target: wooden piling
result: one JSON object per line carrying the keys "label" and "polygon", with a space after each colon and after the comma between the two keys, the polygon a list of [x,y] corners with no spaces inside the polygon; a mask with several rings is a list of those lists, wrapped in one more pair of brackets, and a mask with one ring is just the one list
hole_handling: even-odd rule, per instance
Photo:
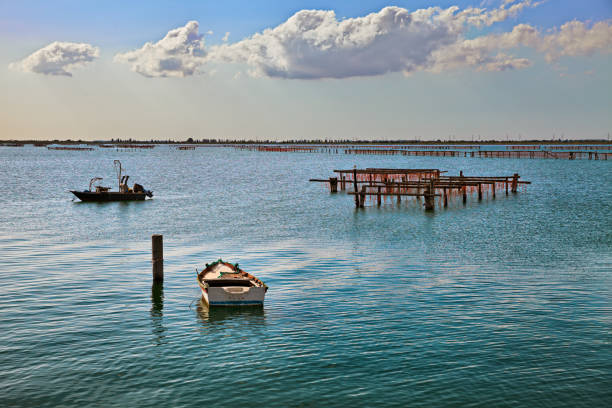
{"label": "wooden piling", "polygon": [[[467,189],[466,185],[463,185],[462,188],[462,196],[463,204],[465,205],[467,201]],[[463,180],[464,176],[463,173],[464,172],[460,171],[460,176]]]}
{"label": "wooden piling", "polygon": [[427,186],[425,192],[425,200],[424,204],[426,212],[427,211],[433,211],[435,206],[434,185],[434,183],[432,179],[429,184]]}
{"label": "wooden piling", "polygon": [[377,189],[377,205],[380,206],[381,206],[381,186],[378,186]]}
{"label": "wooden piling", "polygon": [[448,206],[448,198],[447,189],[445,188],[443,189],[444,199],[444,207],[447,208]]}
{"label": "wooden piling", "polygon": [[163,282],[163,236],[159,234],[153,234],[152,237],[152,267],[153,279],[154,283],[159,283]]}
{"label": "wooden piling", "polygon": [[330,192],[333,193],[337,193],[338,189],[337,190],[338,182],[338,178],[336,177],[331,177],[329,178],[330,188]]}
{"label": "wooden piling", "polygon": [[357,174],[356,165],[353,170],[353,189],[355,193],[355,202],[356,208],[359,208],[360,207],[358,190],[357,183]]}
{"label": "wooden piling", "polygon": [[364,208],[365,206],[366,191],[367,187],[366,185],[363,185],[360,193],[359,206],[360,208]]}
{"label": "wooden piling", "polygon": [[341,182],[340,186],[342,191],[344,191],[346,188],[345,176],[343,174],[341,177]]}
{"label": "wooden piling", "polygon": [[511,192],[513,193],[517,193],[518,189],[518,180],[519,176],[516,172],[513,176],[512,181]]}
{"label": "wooden piling", "polygon": [[482,200],[482,184],[480,183],[478,183],[478,199],[481,200]]}

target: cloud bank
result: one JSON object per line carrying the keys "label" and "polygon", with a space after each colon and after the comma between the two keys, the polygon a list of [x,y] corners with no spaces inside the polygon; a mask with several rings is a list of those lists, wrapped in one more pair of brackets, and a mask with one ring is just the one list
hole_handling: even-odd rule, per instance
{"label": "cloud bank", "polygon": [[537,5],[528,0],[513,4],[506,2],[496,9],[489,11],[478,8],[469,8],[461,11],[455,6],[445,9],[434,7],[411,12],[401,7],[385,7],[381,11],[362,17],[347,19],[339,21],[333,11],[302,10],[277,27],[265,30],[237,43],[213,47],[209,55],[212,60],[248,64],[252,69],[251,74],[258,76],[309,79],[381,75],[390,72],[410,73],[425,70],[437,72],[461,66],[472,66],[481,70],[497,70],[521,68],[530,65],[527,60],[496,52],[495,47],[472,49],[470,44],[465,42],[464,36],[468,28],[492,24],[516,15],[525,8]]}
{"label": "cloud bank", "polygon": [[608,53],[612,53],[612,25],[608,22],[600,22],[593,24],[590,29],[584,22],[576,21],[571,21],[561,26],[559,30],[555,30],[552,34],[543,36],[534,46],[546,54],[546,58],[549,62],[553,62],[564,56],[591,56],[597,52]]}
{"label": "cloud bank", "polygon": [[117,54],[114,58],[115,62],[130,64],[131,70],[147,77],[184,77],[194,75],[204,62],[206,53],[203,35],[198,34],[199,24],[195,21],[190,21],[185,26],[170,30],[164,38],[155,43],[147,42],[143,47],[129,52]]}
{"label": "cloud bank", "polygon": [[454,10],[434,8],[419,10],[411,13],[405,9],[397,7],[387,7],[378,12],[362,17],[338,21],[333,11],[311,10],[302,10],[277,27],[265,30],[237,43],[211,48],[211,59],[228,62],[245,63],[253,68],[252,74],[259,76],[308,79],[323,78],[343,78],[355,76],[368,76],[400,71],[414,71],[428,64],[428,58],[434,51],[455,41],[462,32],[462,25],[453,14]]}
{"label": "cloud bank", "polygon": [[[295,79],[345,78],[382,75],[395,72],[412,73],[422,71],[437,73],[467,68],[479,71],[500,71],[526,68],[532,64],[531,60],[515,54],[529,48],[542,55],[547,62],[556,63],[561,57],[575,57],[612,52],[612,21],[603,21],[592,24],[579,21],[572,21],[543,33],[536,27],[526,24],[516,24],[510,32],[489,33],[487,27],[516,16],[525,9],[538,6],[541,2],[530,0],[504,0],[499,7],[489,10],[485,8],[433,7],[412,11],[399,7],[391,6],[362,17],[338,20],[333,11],[317,10],[301,10],[279,25],[234,43],[228,43],[229,32],[225,33],[220,44],[207,49],[197,21],[189,21],[185,26],[172,29],[159,41],[146,43],[140,48],[115,55],[114,62],[129,64],[132,71],[147,77],[186,77],[201,73],[205,63],[235,63],[247,65],[252,76]],[[99,50],[88,44],[66,43],[55,42],[37,51],[19,63],[11,64],[12,68],[51,75],[71,75],[71,69],[87,64],[99,56]]]}
{"label": "cloud bank", "polygon": [[604,53],[612,53],[612,26],[606,22],[599,22],[589,27],[585,22],[574,21],[563,24],[559,29],[555,29],[549,34],[542,34],[533,26],[526,24],[520,24],[515,26],[512,31],[507,33],[486,35],[472,39],[458,41],[450,45],[436,50],[432,55],[433,64],[429,67],[429,71],[438,72],[469,66],[475,67],[480,70],[498,71],[508,69],[519,69],[531,65],[530,61],[524,58],[515,58],[503,53],[507,50],[516,49],[520,47],[529,47],[543,54],[546,60],[551,63],[555,62],[562,57],[590,56],[597,52]]}
{"label": "cloud bank", "polygon": [[499,34],[485,34],[466,40],[467,31],[491,25],[515,16],[527,7],[534,7],[540,4],[529,0],[517,2],[509,0],[496,9],[469,8],[462,10],[455,6],[445,9],[434,7],[411,12],[401,7],[385,7],[381,11],[362,17],[338,20],[333,11],[301,10],[281,24],[233,44],[224,44],[210,48],[208,59],[212,61],[248,64],[252,76],[305,79],[336,78],[380,75],[391,72],[403,72],[407,74],[419,71],[440,72],[467,67],[482,71],[499,71],[524,68],[532,65],[530,60],[511,54],[523,47],[530,47],[544,54],[549,63],[563,56],[579,56],[611,51],[612,28],[608,22],[600,22],[589,27],[586,23],[575,21],[564,24],[561,28],[544,35],[531,25],[519,24],[510,32]]}
{"label": "cloud bank", "polygon": [[47,75],[72,76],[72,70],[84,66],[99,57],[99,48],[86,43],[60,42],[54,42],[36,51],[21,61],[9,65],[9,68],[19,71],[37,73]]}

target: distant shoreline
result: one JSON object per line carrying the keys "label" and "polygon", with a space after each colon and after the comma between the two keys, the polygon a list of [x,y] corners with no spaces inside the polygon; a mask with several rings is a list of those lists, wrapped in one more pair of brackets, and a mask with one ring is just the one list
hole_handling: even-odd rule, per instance
{"label": "distant shoreline", "polygon": [[98,140],[94,141],[74,140],[26,140],[0,139],[0,146],[21,145],[36,145],[40,146],[51,145],[96,145],[105,144],[114,145],[118,144],[125,145],[328,145],[332,146],[343,145],[455,145],[459,146],[470,145],[593,145],[611,145],[612,141],[601,139],[567,140],[508,140],[504,141],[498,140],[475,141],[461,140],[385,140],[287,140],[283,141],[265,140],[232,140],[210,139],[176,141],[172,140],[152,140],[148,141],[132,140]]}

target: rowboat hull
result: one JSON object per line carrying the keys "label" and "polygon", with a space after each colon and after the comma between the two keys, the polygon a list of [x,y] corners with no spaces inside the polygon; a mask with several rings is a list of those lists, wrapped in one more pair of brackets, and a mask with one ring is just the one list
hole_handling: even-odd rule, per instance
{"label": "rowboat hull", "polygon": [[263,306],[266,289],[262,287],[210,287],[206,289],[202,288],[201,287],[202,297],[206,304],[210,306]]}
{"label": "rowboat hull", "polygon": [[209,307],[224,306],[263,306],[265,294],[268,288],[263,282],[254,276],[238,268],[238,264],[231,264],[220,260],[211,264],[207,264],[205,269],[198,273],[197,279],[202,295],[202,299]]}
{"label": "rowboat hull", "polygon": [[78,198],[84,202],[100,202],[123,201],[144,201],[147,195],[145,192],[136,192],[138,193],[130,192],[125,193],[119,192],[97,192],[75,191],[70,191]]}

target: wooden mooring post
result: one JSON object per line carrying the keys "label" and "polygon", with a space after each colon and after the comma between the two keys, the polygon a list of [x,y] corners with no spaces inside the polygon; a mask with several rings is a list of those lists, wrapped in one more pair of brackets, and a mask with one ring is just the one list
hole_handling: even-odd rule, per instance
{"label": "wooden mooring post", "polygon": [[336,177],[331,177],[329,178],[330,188],[330,192],[333,193],[337,193],[338,189],[338,178]]}
{"label": "wooden mooring post", "polygon": [[163,282],[163,236],[159,234],[153,234],[152,237],[152,263],[153,283],[159,283]]}
{"label": "wooden mooring post", "polygon": [[353,189],[355,193],[355,202],[356,208],[359,208],[360,207],[358,190],[357,183],[357,174],[356,165],[353,170]]}
{"label": "wooden mooring post", "polygon": [[512,180],[511,192],[513,193],[517,193],[518,191],[518,181],[519,175],[518,173],[514,173]]}
{"label": "wooden mooring post", "polygon": [[428,211],[433,211],[435,206],[434,184],[434,180],[431,180],[429,184],[427,186],[425,192],[425,198],[424,202],[425,210]]}
{"label": "wooden mooring post", "polygon": [[[467,188],[464,184],[462,187],[462,200],[464,205],[466,204],[467,200]],[[460,172],[460,177],[463,178],[464,178],[463,172],[461,170]]]}
{"label": "wooden mooring post", "polygon": [[359,206],[360,208],[364,208],[365,207],[365,203],[367,186],[365,185],[363,185],[361,191],[359,195],[360,195]]}

